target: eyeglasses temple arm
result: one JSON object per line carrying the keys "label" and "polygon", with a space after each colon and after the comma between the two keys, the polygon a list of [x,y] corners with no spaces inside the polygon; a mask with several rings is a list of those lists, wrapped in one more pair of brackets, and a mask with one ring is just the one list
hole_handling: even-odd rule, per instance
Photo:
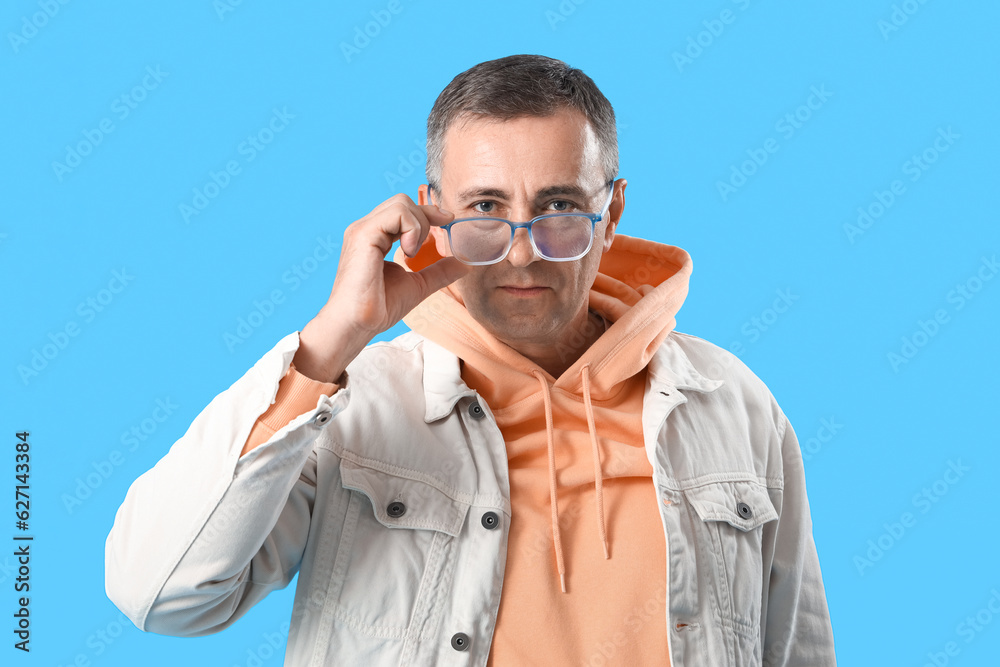
{"label": "eyeglasses temple arm", "polygon": [[608,209],[613,198],[614,192],[614,181],[612,181],[611,188],[608,197],[598,215],[599,219],[603,219],[605,213]]}

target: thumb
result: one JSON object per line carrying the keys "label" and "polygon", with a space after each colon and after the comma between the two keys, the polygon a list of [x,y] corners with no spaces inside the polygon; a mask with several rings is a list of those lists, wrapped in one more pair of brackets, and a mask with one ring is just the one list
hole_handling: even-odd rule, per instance
{"label": "thumb", "polygon": [[422,279],[424,290],[420,300],[426,297],[469,273],[472,267],[465,264],[453,257],[446,257],[417,272]]}

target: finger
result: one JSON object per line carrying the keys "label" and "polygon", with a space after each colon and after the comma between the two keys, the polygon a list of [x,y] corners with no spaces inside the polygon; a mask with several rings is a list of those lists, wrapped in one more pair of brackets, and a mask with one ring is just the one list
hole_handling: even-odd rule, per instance
{"label": "finger", "polygon": [[386,302],[393,314],[393,322],[398,321],[430,295],[465,275],[472,267],[467,266],[453,258],[443,258],[419,272],[412,272],[395,263],[386,263],[385,286]]}
{"label": "finger", "polygon": [[410,227],[401,234],[400,244],[407,256],[411,257],[415,256],[426,239],[429,232],[430,226],[443,226],[452,220],[454,216],[450,212],[433,205],[408,205],[401,218],[405,221],[415,220],[419,227]]}
{"label": "finger", "polygon": [[407,207],[398,213],[400,247],[409,258],[416,255],[428,234],[431,224],[424,212],[418,209]]}
{"label": "finger", "polygon": [[431,294],[448,285],[469,273],[472,267],[462,263],[454,257],[447,257],[439,260],[427,267],[414,274],[420,276],[422,283],[420,301]]}
{"label": "finger", "polygon": [[436,205],[417,205],[417,208],[424,213],[430,223],[436,226],[440,226],[446,224],[451,221],[454,217],[453,213]]}
{"label": "finger", "polygon": [[377,243],[378,247],[384,254],[388,253],[392,243],[399,239],[401,248],[407,256],[413,257],[425,240],[431,225],[440,226],[448,223],[454,217],[451,213],[433,205],[417,205],[405,195],[400,194],[382,202],[367,217],[374,222],[381,236]]}
{"label": "finger", "polygon": [[370,217],[393,205],[400,204],[416,206],[412,199],[407,195],[403,193],[399,193],[383,201],[373,208],[369,213]]}
{"label": "finger", "polygon": [[430,229],[423,212],[405,206],[402,202],[396,202],[376,213],[368,216],[357,224],[359,234],[382,253],[383,257],[389,252],[394,242],[400,239],[404,252],[409,251],[410,237],[421,238],[421,227]]}
{"label": "finger", "polygon": [[385,200],[379,204],[370,211],[369,215],[374,215],[379,213],[391,206],[400,204],[416,210],[423,210],[425,214],[434,217],[443,216],[451,216],[452,214],[441,207],[433,204],[419,205],[402,192]]}

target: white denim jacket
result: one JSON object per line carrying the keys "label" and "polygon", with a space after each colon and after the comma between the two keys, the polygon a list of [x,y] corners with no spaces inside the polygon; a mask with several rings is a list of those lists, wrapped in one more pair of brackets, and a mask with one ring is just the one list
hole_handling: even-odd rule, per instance
{"label": "white denim jacket", "polygon": [[[272,590],[284,587],[299,573],[285,665],[486,665],[502,591],[511,506],[505,445],[488,406],[461,379],[457,357],[414,333],[370,346],[349,366],[347,386],[292,421],[267,442],[240,458],[240,452],[256,419],[270,405],[299,345],[298,331],[283,338],[240,379],[212,400],[165,456],[131,486],[106,542],[106,587],[109,597],[142,630],[185,637],[224,630]],[[812,530],[800,450],[792,427],[763,383],[732,354],[701,339],[673,331],[650,361],[642,417],[646,453],[651,464],[668,556],[665,626],[672,665],[688,667],[835,665],[832,630]]]}

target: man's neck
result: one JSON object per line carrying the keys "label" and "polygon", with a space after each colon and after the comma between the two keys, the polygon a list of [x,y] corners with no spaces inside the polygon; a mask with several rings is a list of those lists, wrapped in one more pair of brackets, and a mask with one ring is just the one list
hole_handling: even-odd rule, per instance
{"label": "man's neck", "polygon": [[579,325],[568,327],[560,339],[547,344],[534,344],[510,345],[522,355],[535,363],[554,378],[558,378],[580,358],[603,334],[608,326],[604,318],[595,312],[587,310],[583,320]]}

